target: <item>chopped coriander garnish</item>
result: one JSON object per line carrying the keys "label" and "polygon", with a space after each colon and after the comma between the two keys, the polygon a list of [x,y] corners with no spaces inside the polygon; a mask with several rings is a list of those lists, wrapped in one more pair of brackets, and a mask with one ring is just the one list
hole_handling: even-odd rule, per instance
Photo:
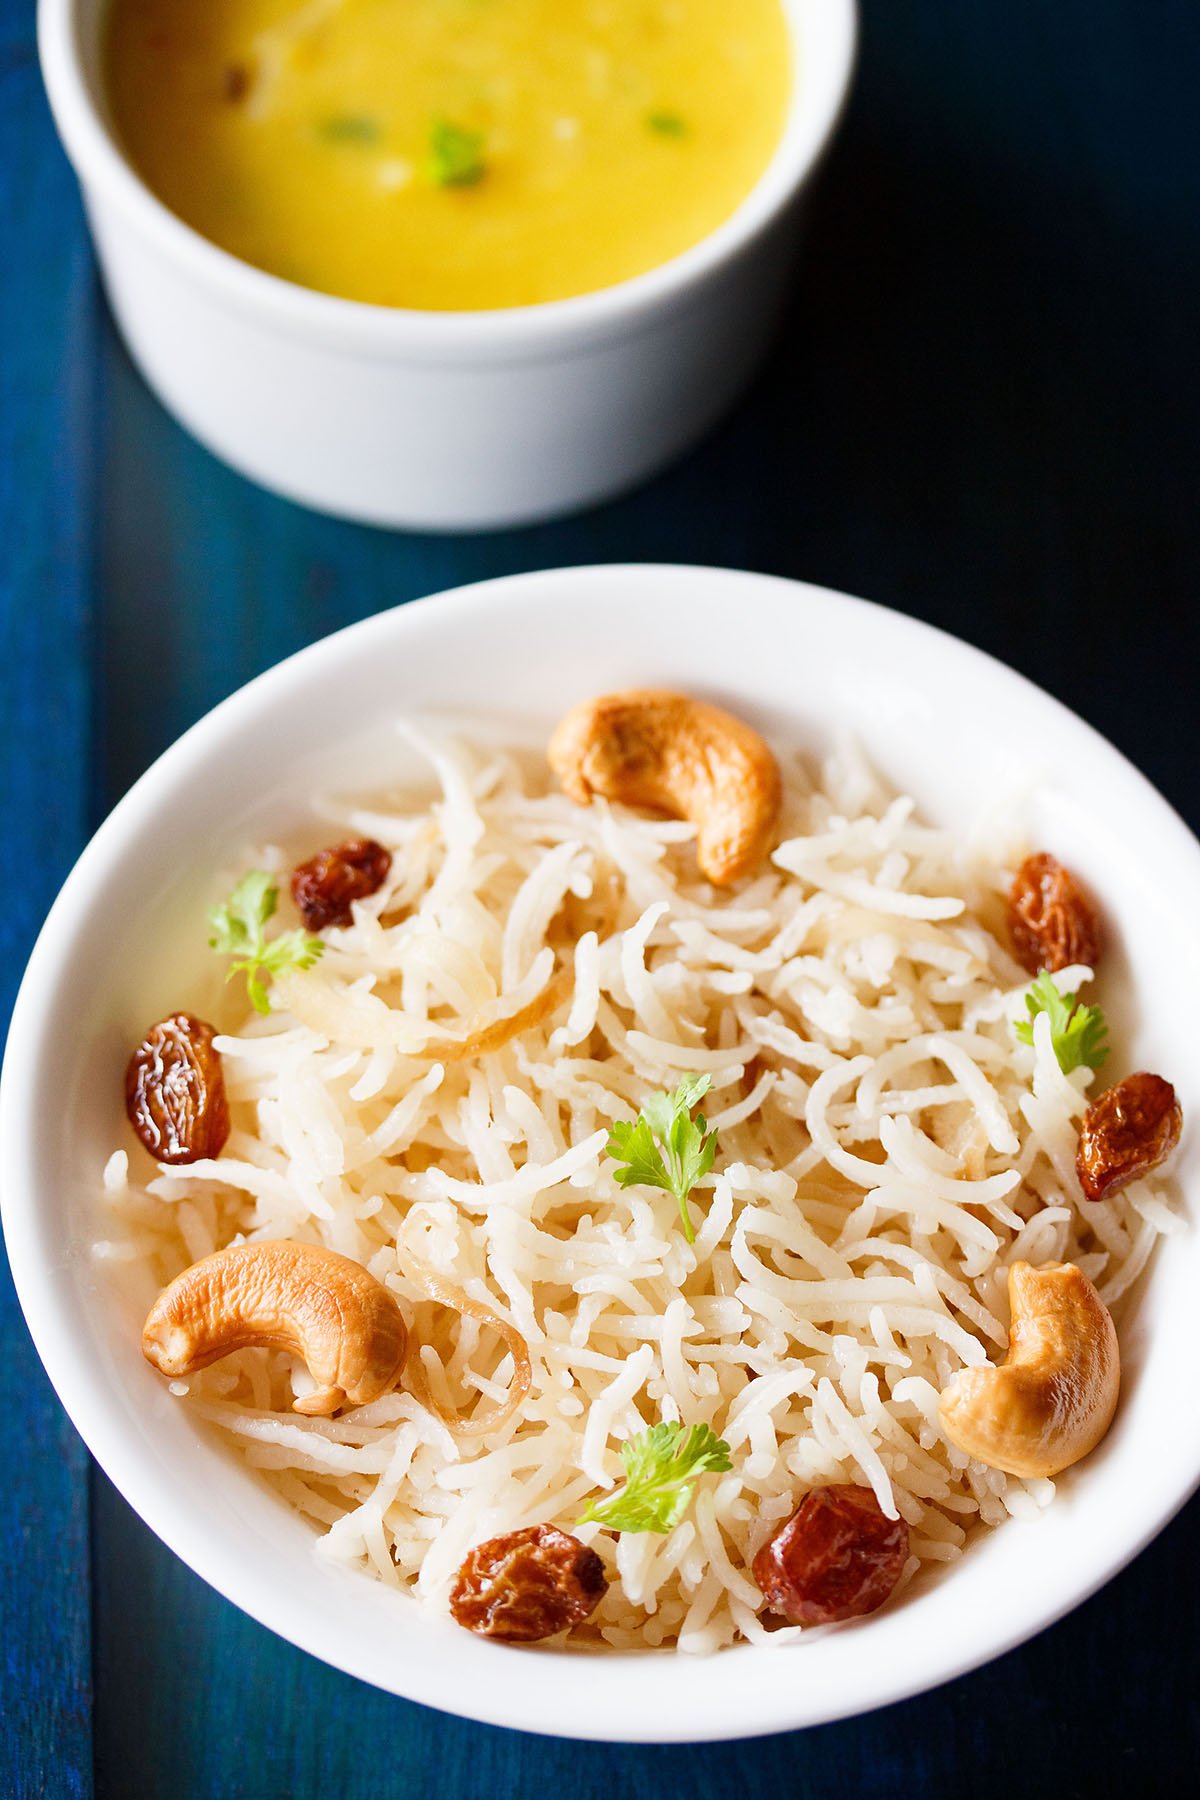
{"label": "chopped coriander garnish", "polygon": [[645,116],[646,126],[652,131],[662,136],[672,138],[681,138],[687,136],[689,128],[687,122],[683,116],[675,112],[667,110],[654,110]]}
{"label": "chopped coriander garnish", "polygon": [[208,943],[215,951],[235,958],[227,974],[227,981],[242,971],[246,972],[249,997],[257,1012],[267,1015],[271,1007],[262,977],[311,967],[326,948],[322,940],[300,930],[289,931],[267,942],[264,928],[277,909],[279,889],[270,874],[256,869],[241,878],[225,904],[210,909],[209,920],[213,930]]}
{"label": "chopped coriander garnish", "polygon": [[438,186],[465,186],[477,184],[486,172],[486,164],[483,154],[484,134],[462,126],[444,117],[438,117],[433,122],[430,134],[430,151],[426,167],[428,178]]}
{"label": "chopped coriander garnish", "polygon": [[335,143],[367,145],[378,142],[381,135],[381,128],[378,121],[366,115],[345,114],[330,116],[319,121],[316,127],[317,135],[324,140]]}
{"label": "chopped coriander garnish", "polygon": [[1083,1065],[1097,1070],[1108,1056],[1107,1023],[1102,1009],[1079,1004],[1076,993],[1060,994],[1049,971],[1042,969],[1025,996],[1029,1019],[1014,1021],[1013,1029],[1018,1041],[1033,1046],[1033,1020],[1042,1012],[1050,1019],[1052,1048],[1064,1075]]}
{"label": "chopped coriander garnish", "polygon": [[625,1167],[617,1169],[615,1178],[621,1186],[641,1185],[661,1188],[675,1195],[688,1244],[695,1239],[687,1202],[690,1189],[712,1169],[716,1150],[716,1129],[709,1129],[703,1113],[691,1118],[691,1110],[711,1088],[711,1075],[685,1077],[672,1094],[659,1093],[646,1102],[635,1121],[619,1121],[613,1125],[605,1151]]}
{"label": "chopped coriander garnish", "polygon": [[577,1524],[596,1522],[613,1531],[669,1533],[682,1518],[692,1498],[695,1479],[706,1472],[724,1472],[732,1468],[728,1444],[717,1438],[707,1423],[694,1425],[690,1429],[678,1422],[662,1422],[625,1441],[620,1448],[626,1476],[624,1487],[610,1495],[590,1501]]}

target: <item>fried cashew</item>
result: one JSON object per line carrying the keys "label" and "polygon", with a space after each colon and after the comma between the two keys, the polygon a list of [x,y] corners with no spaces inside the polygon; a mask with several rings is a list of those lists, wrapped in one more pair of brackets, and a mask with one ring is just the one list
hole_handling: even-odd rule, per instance
{"label": "fried cashew", "polygon": [[632,690],[600,697],[575,707],[560,722],[547,747],[550,764],[569,797],[585,806],[596,794],[631,805],[651,808],[692,821],[697,826],[697,857],[702,874],[716,886],[729,885],[752,871],[769,847],[781,800],[781,782],[776,760],[760,736],[742,721],[714,706],[665,690]]}
{"label": "fried cashew", "polygon": [[237,1350],[253,1346],[277,1347],[303,1359],[318,1387],[294,1400],[294,1411],[309,1415],[330,1415],[342,1406],[362,1406],[393,1388],[405,1361],[408,1331],[397,1302],[387,1288],[359,1264],[325,1247],[289,1241],[260,1241],[223,1249],[189,1267],[162,1292],[146,1319],[142,1339],[143,1355],[165,1375],[188,1376]]}
{"label": "fried cashew", "polygon": [[1120,1382],[1118,1341],[1112,1319],[1091,1281],[1071,1262],[1036,1268],[1019,1261],[1009,1270],[1009,1295],[1012,1318],[1008,1355],[1001,1365],[964,1370],[954,1377],[939,1399],[939,1415],[946,1437],[969,1456],[1010,1474],[1025,1477],[1051,1477],[1089,1454],[1106,1434],[1117,1405]]}

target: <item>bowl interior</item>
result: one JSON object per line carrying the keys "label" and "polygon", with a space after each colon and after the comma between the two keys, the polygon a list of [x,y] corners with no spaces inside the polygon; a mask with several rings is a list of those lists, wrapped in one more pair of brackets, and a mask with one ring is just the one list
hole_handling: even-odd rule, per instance
{"label": "bowl interior", "polygon": [[212,244],[161,203],[127,159],[115,129],[105,91],[102,64],[102,30],[109,0],[39,0],[39,51],[56,122],[80,177],[117,201],[162,246],[245,303],[268,304],[300,326],[360,334],[452,344],[482,335],[523,341],[532,333],[582,327],[669,296],[731,255],[787,204],[819,157],[837,121],[849,83],[856,41],[857,0],[781,0],[792,31],[795,69],[793,98],[780,142],[765,171],[733,214],[694,246],[644,272],[612,286],[559,300],[493,311],[431,312],[378,306],[324,294],[264,272]]}
{"label": "bowl interior", "polygon": [[[1188,1120],[1198,1097],[1186,1025],[1200,996],[1200,848],[1172,811],[1111,747],[1037,689],[965,645],[897,615],[802,584],[716,570],[606,567],[509,578],[387,613],[302,652],[226,702],[168,752],[122,802],[81,859],[42,933],[17,1004],[0,1098],[0,1170],[8,1248],[22,1302],[41,1355],[72,1418],[110,1477],[159,1536],[227,1597],[301,1647],[383,1688],[488,1722],[565,1735],[625,1740],[718,1739],[820,1722],[904,1696],[970,1668],[1047,1624],[1115,1572],[1170,1516],[1200,1478],[1200,1440],[1189,1354],[1200,1250],[1193,1230],[1163,1242],[1122,1331],[1125,1395],[1114,1429],[1041,1518],[983,1535],[960,1563],[879,1616],[784,1651],[743,1647],[704,1661],[661,1654],[588,1657],[585,1682],[577,1653],[541,1650],[531,1683],[528,1653],[482,1643],[363,1576],[317,1562],[309,1529],[213,1440],[196,1432],[139,1355],[136,1306],[89,1250],[106,1229],[98,1189],[106,1156],[124,1140],[120,1073],[147,1020],[181,1005],[179,945],[200,939],[214,875],[247,838],[280,835],[303,817],[314,791],[384,781],[398,755],[388,725],[400,709],[439,708],[511,720],[521,735],[547,729],[570,703],[611,687],[663,683],[717,699],[749,717],[772,739],[820,749],[849,727],[893,784],[912,792],[930,819],[966,828],[988,804],[1019,806],[1030,837],[1077,867],[1102,899],[1115,949],[1102,986],[1120,1047],[1116,1074],[1147,1065],[1175,1079]],[[1198,1168],[1194,1133],[1186,1132],[1176,1178],[1186,1193]]]}

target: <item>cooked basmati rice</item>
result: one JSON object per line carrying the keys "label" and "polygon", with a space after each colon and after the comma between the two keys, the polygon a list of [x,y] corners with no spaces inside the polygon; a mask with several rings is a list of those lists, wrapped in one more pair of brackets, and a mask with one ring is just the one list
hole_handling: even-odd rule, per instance
{"label": "cooked basmati rice", "polygon": [[[437,775],[439,798],[324,807],[339,833],[376,836],[394,852],[391,875],[310,971],[277,981],[272,1012],[219,1039],[234,1126],[222,1157],[137,1177],[119,1151],[103,1171],[104,1200],[119,1224],[96,1250],[114,1263],[138,1257],[150,1291],[211,1250],[249,1237],[312,1239],[357,1259],[397,1294],[409,1319],[428,1391],[449,1413],[488,1415],[504,1399],[514,1360],[496,1331],[427,1300],[421,1271],[458,1285],[528,1339],[534,1379],[519,1413],[481,1436],[456,1435],[409,1390],[330,1419],[291,1414],[308,1372],[280,1353],[244,1352],[170,1388],[321,1532],[315,1547],[443,1608],[456,1568],[474,1543],[543,1520],[571,1530],[589,1495],[621,1480],[620,1442],[658,1418],[706,1422],[731,1446],[732,1472],[703,1478],[685,1519],[664,1537],[578,1530],[603,1556],[613,1585],[579,1640],[708,1652],[740,1639],[788,1644],[798,1629],[765,1630],[749,1563],[812,1484],[863,1482],[912,1532],[906,1579],[957,1556],[973,1528],[1036,1513],[1053,1499],[1053,1482],[1012,1478],[968,1459],[941,1436],[936,1397],[955,1371],[1004,1354],[1009,1264],[1073,1259],[1112,1304],[1130,1289],[1160,1233],[1179,1228],[1166,1185],[1143,1180],[1104,1204],[1082,1203],[1072,1165],[1092,1071],[1060,1072],[1042,1016],[1030,1049],[1011,1035],[1029,981],[1005,946],[1001,920],[1014,844],[986,847],[919,823],[911,799],[891,797],[852,746],[840,746],[818,773],[790,763],[780,845],[769,865],[731,897],[697,878],[690,827],[598,802],[584,811],[552,789],[542,758],[434,738],[404,726]],[[688,1246],[669,1193],[619,1186],[604,1148],[610,1125],[697,1070],[712,1074],[707,1113],[720,1130],[716,1170],[691,1197],[697,1240]],[[530,1009],[509,1041],[474,1055],[471,1047]],[[1060,988],[1090,980],[1079,967],[1058,975]]]}

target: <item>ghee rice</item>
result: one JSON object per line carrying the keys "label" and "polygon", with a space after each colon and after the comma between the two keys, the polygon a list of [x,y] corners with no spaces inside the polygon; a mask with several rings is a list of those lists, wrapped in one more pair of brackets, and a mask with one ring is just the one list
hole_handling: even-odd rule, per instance
{"label": "ghee rice", "polygon": [[[1003,936],[1003,896],[1024,844],[931,829],[844,743],[819,767],[785,760],[785,807],[771,864],[730,895],[698,879],[689,826],[598,802],[584,811],[554,790],[543,757],[403,728],[437,777],[436,798],[390,792],[365,805],[324,803],[308,847],[347,834],[374,836],[394,854],[391,874],[311,969],[275,983],[272,1013],[218,1038],[234,1127],[221,1158],[157,1172],[142,1150],[115,1152],[104,1174],[113,1230],[96,1252],[128,1267],[148,1299],[192,1261],[246,1237],[312,1239],[362,1262],[398,1296],[419,1348],[401,1390],[333,1420],[288,1411],[308,1373],[281,1353],[243,1352],[171,1388],[317,1527],[316,1554],[357,1563],[440,1610],[460,1560],[481,1539],[547,1520],[571,1531],[589,1496],[621,1480],[620,1442],[659,1418],[706,1422],[729,1444],[733,1471],[701,1478],[689,1512],[668,1536],[577,1532],[605,1558],[609,1594],[571,1641],[708,1652],[742,1639],[788,1644],[800,1628],[766,1629],[749,1563],[811,1485],[861,1481],[910,1526],[912,1554],[903,1579],[958,1556],[970,1531],[1048,1506],[1055,1487],[972,1463],[940,1434],[936,1397],[957,1369],[1002,1357],[1007,1341],[1006,1270],[1013,1261],[1075,1261],[1114,1307],[1143,1269],[1158,1234],[1179,1228],[1166,1184],[1144,1179],[1104,1204],[1082,1202],[1073,1167],[1092,1071],[1060,1072],[1043,1015],[1027,1048],[1010,1031],[1029,983]],[[611,1124],[695,1071],[713,1077],[705,1111],[719,1132],[716,1168],[691,1198],[697,1241],[687,1245],[671,1194],[619,1186],[604,1148]],[[489,1313],[528,1343],[533,1385],[517,1412],[502,1418],[515,1360]],[[464,1289],[484,1321],[433,1302],[439,1283]],[[283,851],[257,849],[253,866],[288,870]],[[1091,979],[1080,967],[1055,977],[1063,990]]]}

